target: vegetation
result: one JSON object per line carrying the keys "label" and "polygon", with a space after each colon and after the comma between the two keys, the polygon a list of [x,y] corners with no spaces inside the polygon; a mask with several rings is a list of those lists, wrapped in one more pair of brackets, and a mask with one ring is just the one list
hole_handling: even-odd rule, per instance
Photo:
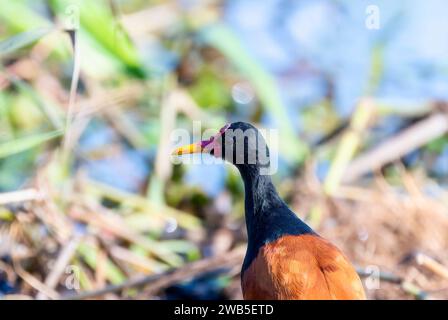
{"label": "vegetation", "polygon": [[[447,160],[448,107],[444,99],[413,99],[402,101],[381,98],[377,93],[387,70],[383,43],[376,45],[365,59],[369,70],[362,94],[346,116],[338,108],[332,90],[339,80],[335,77],[319,87],[320,97],[292,105],[285,97],[285,91],[300,91],[301,87],[281,84],[289,75],[275,72],[260,59],[225,18],[226,1],[206,1],[188,5],[173,1],[90,1],[84,0],[0,1],[0,298],[74,299],[119,297],[137,299],[165,298],[230,299],[240,298],[239,269],[244,252],[245,238],[243,187],[237,172],[229,166],[217,165],[206,168],[192,165],[172,166],[170,133],[178,127],[191,131],[193,121],[201,121],[202,129],[218,129],[228,121],[242,120],[279,130],[280,168],[274,179],[283,196],[296,211],[323,235],[338,244],[355,264],[365,279],[369,298],[447,298],[448,271]],[[311,78],[314,72],[326,77],[325,72],[313,70],[311,61],[299,61],[289,73]]]}

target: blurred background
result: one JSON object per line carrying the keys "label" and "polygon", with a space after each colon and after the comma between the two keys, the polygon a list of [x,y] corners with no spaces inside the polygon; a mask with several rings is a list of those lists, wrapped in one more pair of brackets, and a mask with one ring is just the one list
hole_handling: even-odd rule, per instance
{"label": "blurred background", "polygon": [[448,6],[445,0],[370,1],[326,0],[184,0],[162,1],[120,0],[84,1],[80,0],[0,1],[0,299],[241,299],[240,271],[246,240],[244,220],[244,187],[237,171],[229,165],[172,165],[170,133],[179,127],[191,131],[193,121],[200,121],[203,129],[220,129],[226,122],[245,121],[279,132],[279,169],[273,179],[280,193],[296,213],[320,233],[341,248],[358,269],[370,299],[448,299]]}

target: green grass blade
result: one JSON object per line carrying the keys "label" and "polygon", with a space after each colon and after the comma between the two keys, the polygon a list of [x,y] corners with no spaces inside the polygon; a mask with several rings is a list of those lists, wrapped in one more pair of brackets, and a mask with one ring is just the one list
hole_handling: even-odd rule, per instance
{"label": "green grass blade", "polygon": [[137,49],[126,32],[121,26],[113,14],[111,9],[108,5],[108,1],[101,1],[79,0],[74,1],[62,0],[52,0],[48,2],[57,15],[64,16],[67,6],[74,3],[79,9],[81,29],[103,49],[135,75],[142,76],[144,72],[141,66],[139,53]]}
{"label": "green grass blade", "polygon": [[[98,262],[98,248],[92,245],[85,243],[81,243],[78,248],[78,252],[90,267],[95,270],[97,266]],[[118,284],[124,282],[126,278],[122,271],[109,259],[107,258],[105,268],[105,275],[108,281],[113,284]]]}
{"label": "green grass blade", "polygon": [[29,1],[17,0],[11,1],[1,1],[0,8],[0,19],[4,25],[8,27],[13,32],[22,32],[42,27],[47,27],[51,24],[49,20],[39,14],[29,5]]}
{"label": "green grass blade", "polygon": [[44,36],[51,32],[54,28],[46,27],[41,27],[33,30],[20,33],[6,39],[0,42],[0,54],[1,56],[9,54],[34,43]]}
{"label": "green grass blade", "polygon": [[53,104],[48,102],[40,96],[40,95],[31,85],[12,74],[8,74],[10,81],[16,85],[19,90],[21,94],[29,96],[36,104],[44,115],[48,118],[52,125],[55,129],[62,130],[63,124],[62,119],[62,114],[60,110]]}
{"label": "green grass blade", "polygon": [[38,134],[17,139],[0,144],[0,158],[4,158],[27,150],[40,145],[46,142],[62,135],[63,131],[61,130],[57,130],[55,131]]}

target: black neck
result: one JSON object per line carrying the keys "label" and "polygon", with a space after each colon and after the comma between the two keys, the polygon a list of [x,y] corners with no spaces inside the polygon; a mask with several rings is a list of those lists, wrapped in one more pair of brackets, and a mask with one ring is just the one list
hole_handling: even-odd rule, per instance
{"label": "black neck", "polygon": [[253,235],[259,225],[266,223],[273,208],[280,207],[284,205],[286,206],[278,194],[269,175],[261,175],[259,166],[253,165],[246,165],[244,166],[237,166],[243,179],[245,187],[245,216],[248,234],[249,239],[253,239],[255,235]]}
{"label": "black neck", "polygon": [[243,179],[245,187],[245,215],[248,238],[248,246],[242,269],[243,273],[257,255],[260,247],[277,239],[285,235],[292,235],[315,234],[313,230],[296,216],[281,199],[276,190],[269,175],[260,175],[258,167],[249,165],[237,166]]}

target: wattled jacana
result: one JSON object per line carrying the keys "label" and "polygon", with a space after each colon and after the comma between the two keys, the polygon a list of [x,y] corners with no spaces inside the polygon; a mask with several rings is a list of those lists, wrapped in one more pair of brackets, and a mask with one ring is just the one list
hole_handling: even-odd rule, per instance
{"label": "wattled jacana", "polygon": [[173,153],[178,155],[205,152],[221,158],[235,165],[241,174],[245,188],[245,214],[248,238],[248,246],[242,268],[241,280],[244,299],[365,299],[365,294],[360,280],[354,268],[338,248],[321,237],[291,211],[278,194],[266,170],[270,163],[269,152],[264,139],[257,129],[249,123],[237,122],[225,126],[214,136],[208,140],[177,148]]}

